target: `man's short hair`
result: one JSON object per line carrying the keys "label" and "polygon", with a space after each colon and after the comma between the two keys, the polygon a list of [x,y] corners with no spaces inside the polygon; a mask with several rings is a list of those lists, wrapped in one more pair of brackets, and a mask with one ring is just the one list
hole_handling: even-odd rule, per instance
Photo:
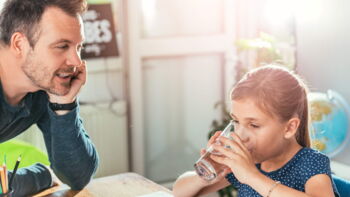
{"label": "man's short hair", "polygon": [[20,32],[24,34],[28,39],[31,47],[34,47],[38,38],[39,31],[38,26],[41,20],[41,18],[46,8],[51,7],[56,7],[61,9],[67,14],[72,16],[81,15],[87,9],[87,5],[86,0],[7,0],[5,3],[0,15],[0,43],[4,45],[10,45],[11,36],[16,32]]}

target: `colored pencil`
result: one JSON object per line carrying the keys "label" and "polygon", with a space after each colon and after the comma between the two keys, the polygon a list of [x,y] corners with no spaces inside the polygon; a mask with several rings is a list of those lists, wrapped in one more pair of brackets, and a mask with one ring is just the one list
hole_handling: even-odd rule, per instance
{"label": "colored pencil", "polygon": [[3,176],[4,174],[5,185],[4,183],[5,187],[4,189],[3,187],[4,193],[7,193],[9,189],[8,188],[8,176],[6,164],[4,162],[3,167],[4,171]]}
{"label": "colored pencil", "polygon": [[19,164],[21,160],[21,155],[20,155],[17,160],[15,164],[15,166],[11,177],[9,183],[9,185],[8,185],[10,189],[12,187],[12,183],[15,176],[18,168],[19,166]]}
{"label": "colored pencil", "polygon": [[0,172],[1,180],[1,184],[3,192],[4,193],[8,192],[7,191],[6,186],[5,182],[6,183],[5,179],[4,168],[2,167],[0,167]]}
{"label": "colored pencil", "polygon": [[[4,193],[2,191],[2,189],[1,178],[0,179],[0,194]],[[1,176],[1,173],[0,175]]]}
{"label": "colored pencil", "polygon": [[8,192],[8,176],[6,164],[7,163],[6,158],[7,160],[6,154],[4,154],[4,160],[3,165],[4,173],[3,171],[4,181],[5,179],[4,183],[5,187],[3,188],[3,192],[6,193]]}

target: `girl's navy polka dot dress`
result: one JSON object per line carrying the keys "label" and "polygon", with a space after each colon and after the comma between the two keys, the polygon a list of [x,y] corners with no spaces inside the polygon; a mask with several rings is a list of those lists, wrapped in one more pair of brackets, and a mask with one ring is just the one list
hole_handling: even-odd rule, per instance
{"label": "girl's navy polka dot dress", "polygon": [[[260,168],[260,164],[257,164],[257,167],[263,174],[276,181],[280,181],[282,184],[295,189],[301,191],[305,192],[305,185],[308,179],[315,175],[320,174],[326,174],[331,177],[330,161],[328,157],[324,154],[310,148],[302,148],[290,161],[281,168],[275,171],[269,172],[265,172]],[[260,197],[262,196],[249,186],[245,184],[241,184],[235,177],[233,173],[231,173],[226,176],[226,178],[234,187],[238,189],[238,197]],[[333,189],[335,194],[339,197],[339,195],[337,190],[332,180]]]}

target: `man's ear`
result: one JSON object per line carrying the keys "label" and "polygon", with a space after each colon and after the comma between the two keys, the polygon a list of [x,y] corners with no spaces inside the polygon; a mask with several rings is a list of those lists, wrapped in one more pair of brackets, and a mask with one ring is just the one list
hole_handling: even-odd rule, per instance
{"label": "man's ear", "polygon": [[21,56],[26,53],[27,50],[30,46],[27,38],[24,34],[19,32],[16,32],[12,34],[10,44],[10,48],[17,56]]}
{"label": "man's ear", "polygon": [[300,119],[296,117],[292,118],[287,122],[284,137],[288,139],[294,137],[296,132],[297,132],[298,129],[300,124]]}

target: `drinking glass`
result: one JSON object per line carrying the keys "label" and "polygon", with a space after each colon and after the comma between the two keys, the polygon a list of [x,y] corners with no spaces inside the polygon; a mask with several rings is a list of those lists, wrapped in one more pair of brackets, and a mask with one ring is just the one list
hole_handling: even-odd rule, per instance
{"label": "drinking glass", "polygon": [[[211,181],[215,179],[225,168],[226,167],[218,163],[211,159],[211,154],[215,155],[220,156],[221,154],[214,150],[211,144],[206,150],[205,154],[202,155],[194,165],[195,170],[198,175],[202,178],[207,181]],[[230,133],[234,129],[233,127],[233,123],[231,120],[230,122],[225,128],[220,135],[227,138],[231,138]],[[220,143],[217,138],[215,143]]]}

